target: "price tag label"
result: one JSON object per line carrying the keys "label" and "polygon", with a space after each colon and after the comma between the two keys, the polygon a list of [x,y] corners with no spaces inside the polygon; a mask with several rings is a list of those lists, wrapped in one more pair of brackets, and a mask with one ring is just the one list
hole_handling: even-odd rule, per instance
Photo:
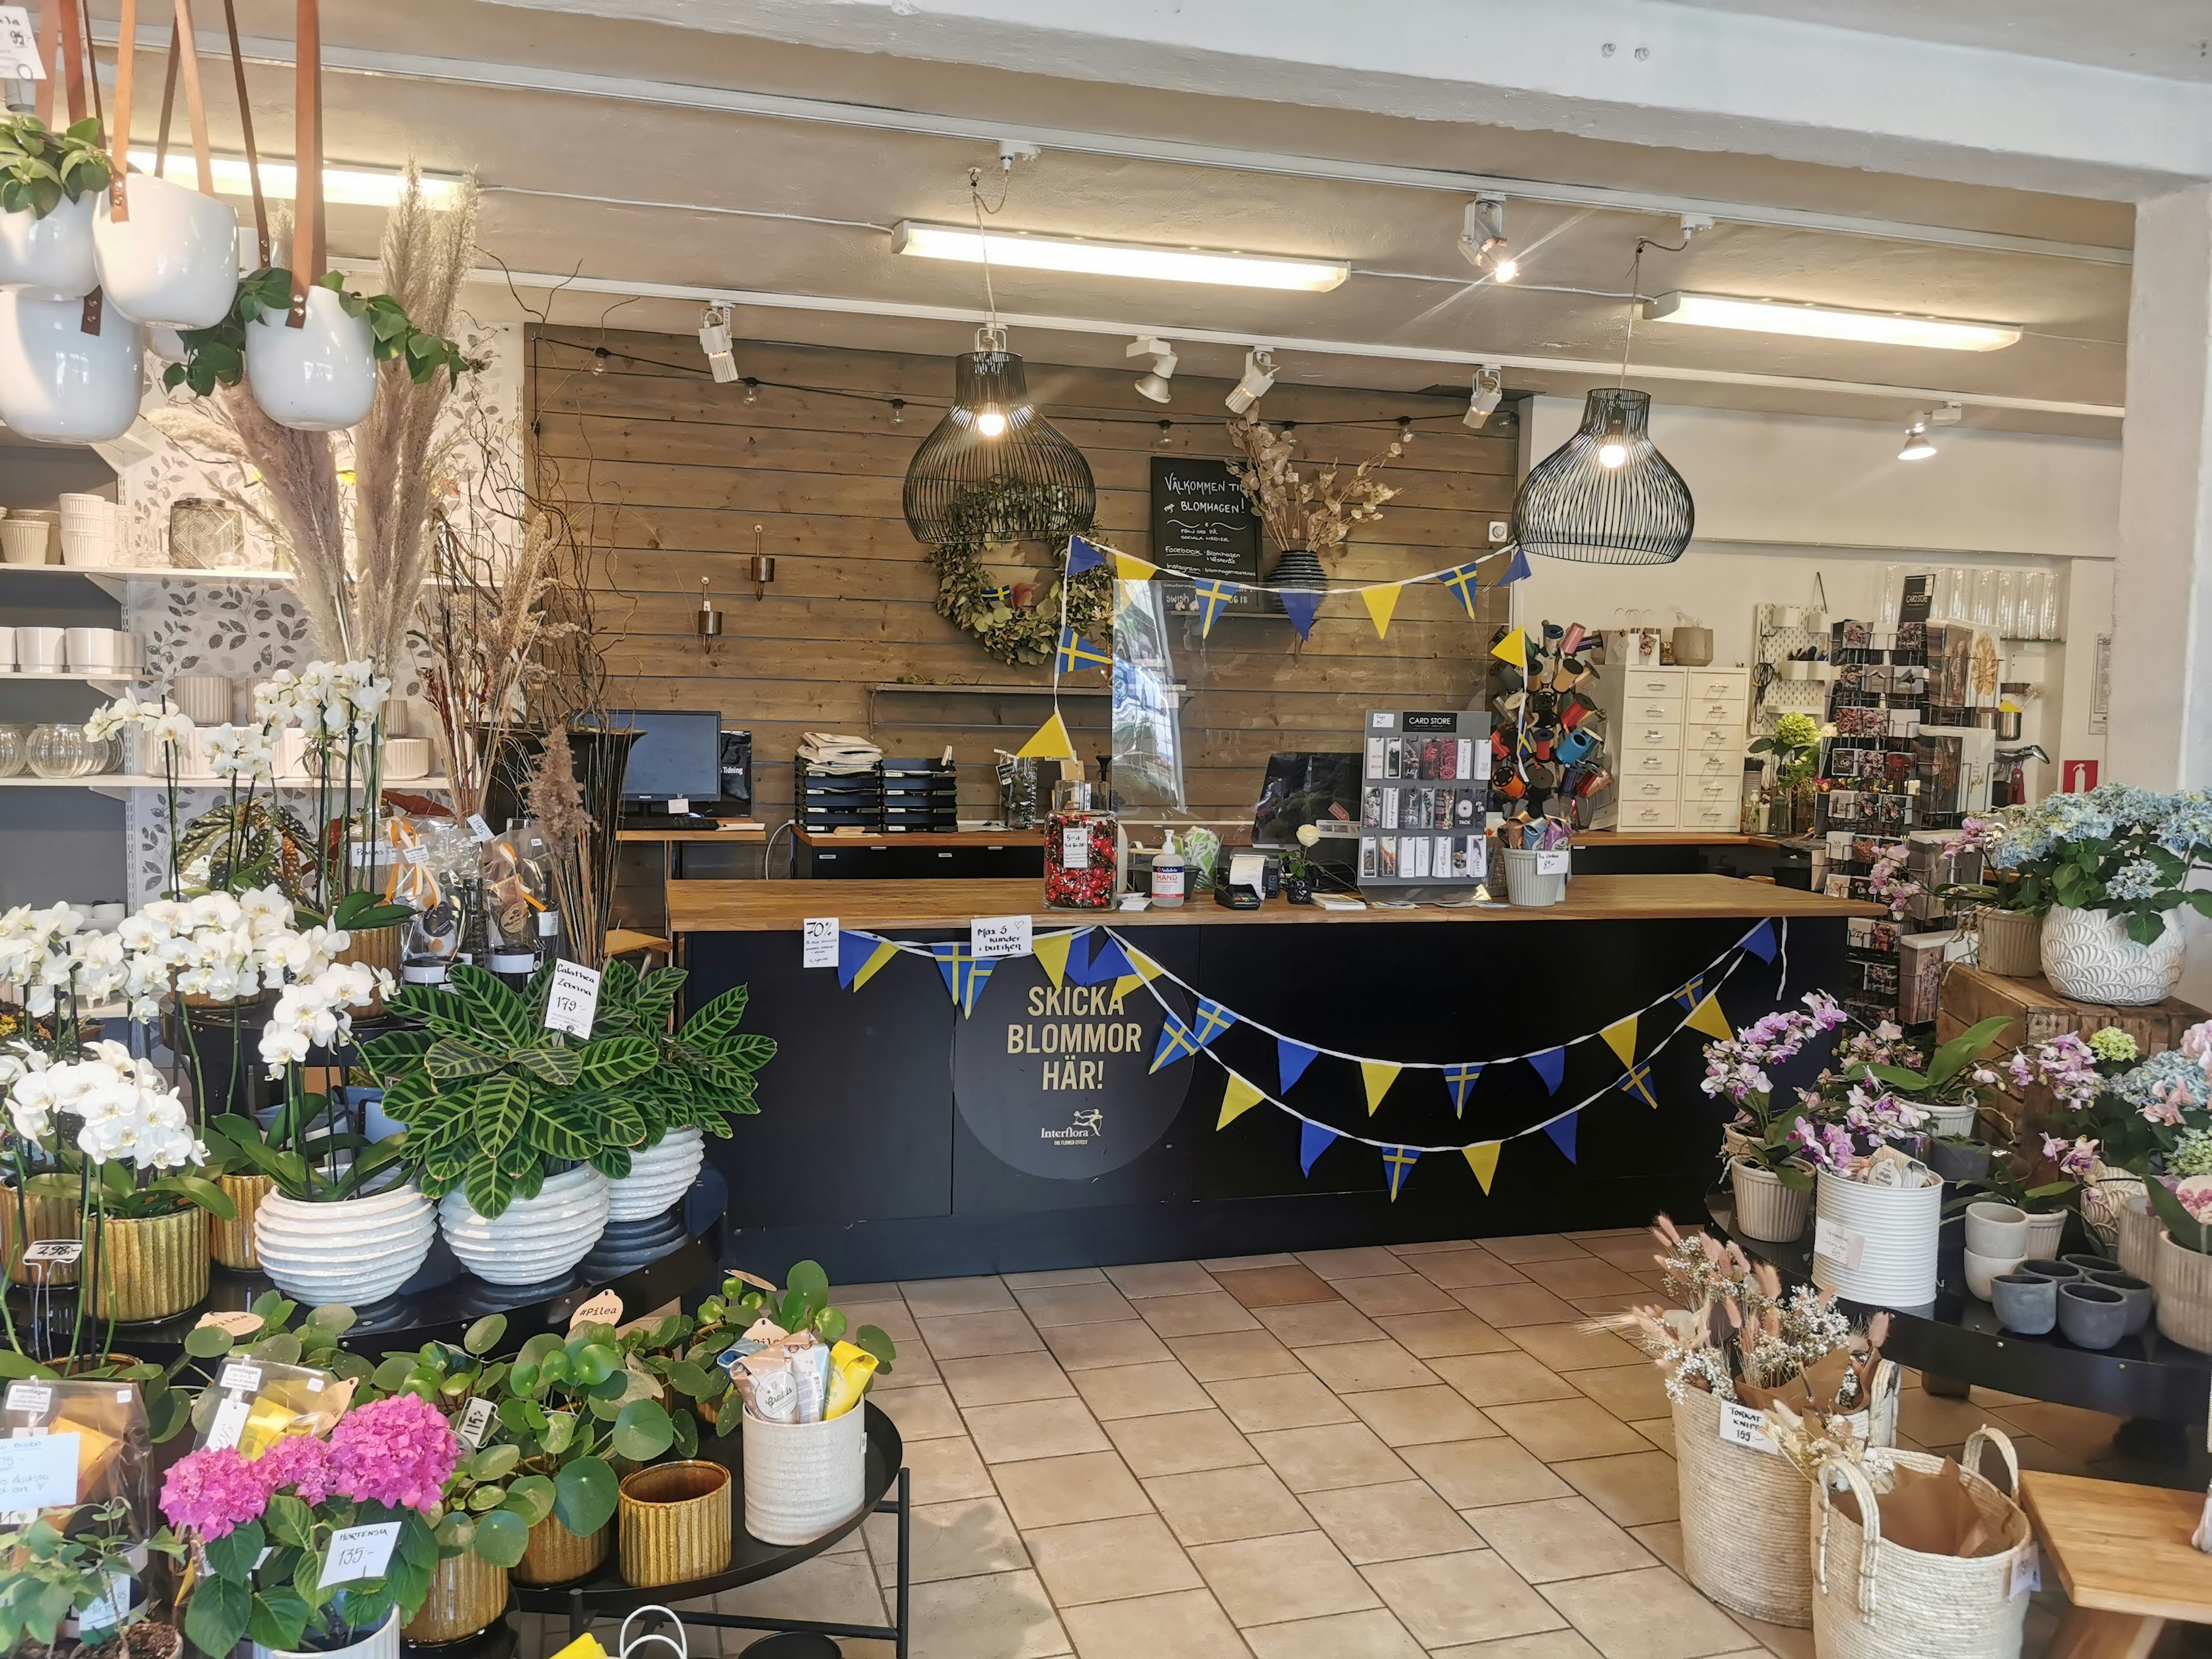
{"label": "price tag label", "polygon": [[132,1577],[128,1571],[111,1571],[106,1575],[106,1583],[100,1595],[78,1614],[80,1634],[86,1637],[117,1626],[130,1608]]}
{"label": "price tag label", "polygon": [[620,1319],[623,1307],[623,1300],[616,1291],[609,1290],[599,1292],[576,1309],[571,1318],[568,1328],[572,1332],[586,1324],[616,1324]]}
{"label": "price tag label", "polygon": [[544,1024],[545,1029],[564,1031],[580,1039],[590,1039],[600,989],[601,974],[575,963],[563,960],[557,963],[548,994]]}
{"label": "price tag label", "polygon": [[1032,918],[1025,915],[995,918],[977,918],[971,920],[971,945],[974,957],[979,960],[1016,957],[1032,954]]}
{"label": "price tag label", "polygon": [[670,815],[688,814],[692,807],[690,798],[671,798],[666,804],[666,810]]}
{"label": "price tag label", "polygon": [[338,1529],[333,1535],[319,1583],[324,1588],[378,1577],[384,1572],[396,1546],[401,1528],[400,1522],[386,1522]]}
{"label": "price tag label", "polygon": [[1571,873],[1571,849],[1561,848],[1537,852],[1537,872],[1540,875],[1566,875]]}
{"label": "price tag label", "polygon": [[456,1427],[456,1434],[472,1449],[480,1448],[495,1415],[495,1408],[491,1401],[480,1396],[470,1400],[465,1403]]}
{"label": "price tag label", "polygon": [[1090,831],[1087,827],[1079,826],[1063,829],[1061,860],[1063,867],[1078,870],[1088,868],[1091,842]]}
{"label": "price tag label", "polygon": [[81,1435],[74,1432],[0,1440],[0,1513],[70,1505],[77,1502],[77,1472]]}
{"label": "price tag label", "polygon": [[1370,718],[1371,729],[1387,731],[1391,727],[1393,717],[1389,711],[1370,711]]}
{"label": "price tag label", "polygon": [[1769,1455],[1779,1455],[1779,1448],[1767,1431],[1765,1418],[1761,1413],[1734,1401],[1722,1401],[1717,1437],[1724,1443]]}
{"label": "price tag label", "polygon": [[479,843],[487,843],[494,839],[494,833],[488,823],[479,813],[471,813],[466,819],[466,825],[473,839]]}
{"label": "price tag label", "polygon": [[1826,1218],[1816,1218],[1814,1253],[1848,1269],[1856,1269],[1861,1265],[1865,1240],[1863,1234]]}
{"label": "price tag label", "polygon": [[2039,1549],[2032,1539],[2014,1556],[2011,1571],[2009,1595],[2015,1598],[2030,1595],[2042,1589],[2039,1563]]}
{"label": "price tag label", "polygon": [[261,1317],[247,1310],[211,1311],[204,1315],[197,1322],[197,1327],[211,1327],[221,1329],[235,1337],[246,1337],[260,1329],[264,1322]]}
{"label": "price tag label", "polygon": [[263,1374],[258,1365],[240,1363],[234,1363],[226,1365],[219,1375],[218,1388],[226,1392],[251,1393],[258,1389],[263,1379]]}
{"label": "price tag label", "polygon": [[23,1381],[9,1384],[5,1397],[5,1408],[11,1412],[22,1412],[42,1415],[51,1409],[52,1398],[51,1387]]}
{"label": "price tag label", "polygon": [[537,918],[538,932],[540,937],[557,937],[561,927],[561,919],[559,911],[548,909],[539,913]]}
{"label": "price tag label", "polygon": [[234,1448],[240,1440],[250,1413],[250,1405],[246,1398],[233,1395],[222,1401],[210,1426],[206,1442],[207,1448],[219,1449]]}
{"label": "price tag label", "polygon": [[1471,851],[1469,866],[1471,875],[1478,880],[1486,878],[1487,837],[1476,842]]}
{"label": "price tag label", "polygon": [[43,1239],[33,1242],[25,1249],[22,1259],[26,1264],[71,1265],[81,1260],[83,1250],[82,1241],[71,1239]]}
{"label": "price tag label", "polygon": [[805,918],[802,923],[802,967],[807,969],[824,968],[836,969],[838,960],[839,921],[836,917]]}
{"label": "price tag label", "polygon": [[35,33],[28,17],[28,8],[21,6],[0,6],[0,75],[14,79],[42,80],[47,77],[37,48]]}
{"label": "price tag label", "polygon": [[417,866],[426,866],[428,861],[428,849],[418,844],[402,848],[402,858],[408,864]]}

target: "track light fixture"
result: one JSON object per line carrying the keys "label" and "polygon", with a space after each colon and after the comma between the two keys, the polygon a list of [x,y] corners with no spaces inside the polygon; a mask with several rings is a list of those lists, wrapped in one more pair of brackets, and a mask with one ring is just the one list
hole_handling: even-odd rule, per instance
{"label": "track light fixture", "polygon": [[1930,426],[1955,426],[1961,422],[1964,407],[1957,403],[1948,403],[1934,410],[1916,412],[1906,429],[1905,441],[1897,457],[1901,460],[1915,461],[1933,458],[1937,452],[1929,432]]}
{"label": "track light fixture", "polygon": [[1272,387],[1277,374],[1271,349],[1254,348],[1247,351],[1243,372],[1238,382],[1224,400],[1226,408],[1233,414],[1243,415],[1250,410]]}
{"label": "track light fixture", "polygon": [[1471,429],[1480,430],[1502,402],[1502,365],[1485,364],[1478,367],[1474,376],[1470,402],[1463,423]]}
{"label": "track light fixture", "polygon": [[697,335],[708,359],[714,380],[719,383],[731,383],[739,378],[733,356],[730,327],[731,313],[727,307],[714,306],[704,310]]}
{"label": "track light fixture", "polygon": [[1510,283],[1518,275],[1518,260],[1510,253],[1504,222],[1506,200],[1500,197],[1484,195],[1466,208],[1460,249],[1464,258],[1498,283]]}
{"label": "track light fixture", "polygon": [[1172,343],[1154,337],[1140,337],[1125,349],[1125,357],[1152,356],[1152,368],[1133,383],[1138,394],[1158,404],[1167,404],[1171,399],[1170,381],[1179,362]]}

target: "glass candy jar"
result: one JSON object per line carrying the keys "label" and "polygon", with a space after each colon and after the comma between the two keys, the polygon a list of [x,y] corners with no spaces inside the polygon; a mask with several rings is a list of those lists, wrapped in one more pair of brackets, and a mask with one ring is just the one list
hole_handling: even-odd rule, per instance
{"label": "glass candy jar", "polygon": [[1047,819],[1045,854],[1046,903],[1052,908],[1104,910],[1114,903],[1117,846],[1117,823],[1112,814],[1092,802],[1103,799],[1103,786],[1064,781],[1054,787],[1052,809]]}
{"label": "glass candy jar", "polygon": [[90,775],[104,755],[104,746],[88,737],[83,726],[70,724],[43,724],[32,728],[25,754],[31,773],[43,779],[70,779]]}

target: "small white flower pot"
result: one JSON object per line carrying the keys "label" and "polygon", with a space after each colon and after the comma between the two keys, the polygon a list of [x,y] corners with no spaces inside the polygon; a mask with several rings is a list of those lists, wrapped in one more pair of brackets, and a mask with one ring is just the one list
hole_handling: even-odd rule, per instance
{"label": "small white flower pot", "polygon": [[80,300],[98,284],[92,234],[93,198],[88,195],[74,201],[64,198],[52,213],[40,219],[27,209],[0,213],[0,289],[28,292],[38,298]]}
{"label": "small white flower pot", "polygon": [[362,1308],[396,1293],[422,1267],[436,1236],[435,1211],[428,1200],[412,1183],[385,1192],[339,1202],[308,1203],[271,1194],[262,1200],[255,1221],[255,1247],[262,1268],[287,1295],[309,1306],[336,1304]]}
{"label": "small white flower pot", "polygon": [[745,1530],[755,1538],[770,1544],[799,1545],[811,1542],[857,1512],[864,1504],[866,1462],[865,1399],[841,1416],[821,1422],[788,1425],[767,1422],[744,1409],[742,1425]]}
{"label": "small white flower pot", "polygon": [[1964,1242],[1966,1249],[1985,1257],[2025,1259],[2028,1254],[2027,1242],[2030,1218],[2025,1211],[2010,1205],[1987,1200],[1969,1204],[1964,1214]]}
{"label": "small white flower pot", "polygon": [[106,192],[101,192],[94,209],[92,228],[100,283],[110,305],[140,323],[183,329],[211,327],[229,313],[238,285],[237,215],[229,204],[160,177],[133,173],[127,179],[128,219],[118,222],[112,219]]}
{"label": "small white flower pot", "polygon": [[269,1647],[258,1643],[248,1644],[252,1659],[398,1659],[401,1650],[400,1617],[396,1608],[379,1628],[352,1644],[329,1650],[293,1650]]}
{"label": "small white flower pot", "polygon": [[516,1200],[496,1218],[488,1219],[477,1212],[459,1189],[447,1194],[439,1203],[439,1222],[454,1256],[478,1277],[494,1284],[534,1285],[565,1276],[595,1245],[607,1224],[611,1183],[597,1170],[584,1165],[546,1178],[538,1198]]}
{"label": "small white flower pot", "polygon": [[26,293],[0,293],[0,420],[23,437],[44,442],[87,444],[107,441],[121,436],[137,417],[143,390],[143,332],[136,323],[108,307],[96,336],[82,332],[82,301],[40,299]]}
{"label": "small white flower pot", "polygon": [[284,313],[266,314],[246,326],[246,372],[255,398],[277,424],[302,431],[330,431],[354,427],[368,416],[377,386],[373,331],[367,318],[347,316],[337,292],[317,285],[308,289],[306,321],[301,329],[289,327]]}
{"label": "small white flower pot", "polygon": [[1927,1116],[1924,1130],[1929,1135],[1954,1138],[1970,1136],[1974,1132],[1978,1108],[1973,1104],[1930,1104],[1922,1107]]}
{"label": "small white flower pot", "polygon": [[2172,994],[2183,972],[2185,943],[2182,927],[2169,916],[2159,939],[2146,946],[2128,937],[2124,920],[2104,913],[2053,906],[2045,919],[2040,941],[2043,973],[2059,994],[2077,1001],[2116,1006],[2143,1006],[2160,1001]]}
{"label": "small white flower pot", "polygon": [[1731,1163],[1731,1183],[1735,1203],[1735,1229],[1747,1238],[1766,1242],[1786,1243],[1796,1240],[1803,1232],[1813,1194],[1810,1188],[1793,1188],[1784,1184],[1778,1174],[1741,1158]]}
{"label": "small white flower pot", "polygon": [[[1816,1179],[1816,1239],[1811,1270],[1814,1285],[1845,1298],[1881,1308],[1904,1309],[1923,1307],[1935,1300],[1937,1279],[1936,1258],[1943,1190],[1941,1182],[1917,1188],[1879,1188],[1821,1170]],[[1857,1265],[1820,1253],[1817,1223],[1825,1221],[1857,1238]]]}
{"label": "small white flower pot", "polygon": [[658,1144],[632,1154],[631,1174],[611,1183],[610,1221],[635,1221],[663,1214],[682,1199],[691,1185],[704,1159],[703,1132],[696,1127],[671,1129]]}
{"label": "small white flower pot", "polygon": [[2032,1212],[2027,1213],[2027,1243],[2023,1254],[2026,1260],[2055,1260],[2057,1256],[2068,1216],[2068,1212],[2062,1210],[2045,1213]]}

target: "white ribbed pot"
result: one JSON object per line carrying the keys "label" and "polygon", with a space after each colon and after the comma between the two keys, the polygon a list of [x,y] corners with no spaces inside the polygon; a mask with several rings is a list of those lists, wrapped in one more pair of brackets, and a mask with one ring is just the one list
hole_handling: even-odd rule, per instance
{"label": "white ribbed pot", "polygon": [[1941,1182],[1917,1188],[1875,1187],[1821,1170],[1817,1178],[1815,1222],[1826,1221],[1860,1236],[1859,1263],[1856,1267],[1820,1253],[1816,1238],[1811,1273],[1815,1286],[1853,1301],[1886,1308],[1917,1308],[1933,1303],[1937,1285],[1936,1256],[1943,1188]]}
{"label": "white ribbed pot", "polygon": [[2025,1260],[2054,1260],[2057,1257],[2069,1212],[2061,1210],[2049,1212],[2028,1212],[2027,1217],[2027,1248],[2024,1254]]}
{"label": "white ribbed pot", "polygon": [[94,209],[92,231],[99,277],[108,305],[140,323],[180,329],[212,327],[229,313],[238,285],[237,215],[234,207],[158,176],[133,173],[126,180],[128,218],[113,220],[106,192],[101,192]]}
{"label": "white ribbed pot", "polygon": [[374,332],[367,318],[347,315],[338,293],[317,284],[307,290],[305,325],[292,329],[283,312],[266,314],[246,325],[246,362],[247,378],[256,400],[278,425],[303,431],[334,431],[356,426],[368,415],[377,386]]}
{"label": "white ribbed pot", "polygon": [[1978,1108],[1973,1104],[1929,1103],[1919,1107],[1928,1115],[1924,1131],[1932,1136],[1958,1138],[1971,1136],[1974,1131]]}
{"label": "white ribbed pot", "polygon": [[396,1608],[377,1630],[352,1644],[328,1650],[294,1650],[269,1647],[258,1643],[249,1643],[252,1659],[398,1659],[401,1650],[400,1616]]}
{"label": "white ribbed pot", "polygon": [[108,307],[97,335],[82,332],[82,301],[42,299],[27,293],[0,293],[0,420],[23,437],[46,442],[86,444],[109,441],[122,435],[137,417],[143,388],[143,338],[140,326]]}
{"label": "white ribbed pot", "polygon": [[744,1409],[742,1425],[745,1530],[755,1538],[771,1544],[796,1545],[810,1543],[861,1509],[865,1496],[866,1444],[864,1401],[837,1418],[813,1423],[784,1425],[765,1421]]}
{"label": "white ribbed pot", "polygon": [[1979,912],[1975,925],[1978,938],[1978,965],[1985,971],[2002,976],[2032,977],[2039,971],[2039,945],[2042,919],[2033,912],[1987,909]]}
{"label": "white ribbed pot", "polygon": [[2041,961],[2045,976],[2061,994],[2076,1001],[2117,1006],[2142,1006],[2160,1002],[2171,994],[2183,971],[2185,942],[2182,928],[2169,918],[2160,938],[2148,946],[2127,936],[2124,920],[2103,913],[2054,906],[2045,919],[2041,940]]}
{"label": "white ribbed pot", "polygon": [[2156,1297],[2155,1310],[2158,1328],[2167,1339],[2198,1352],[2212,1352],[2212,1257],[2176,1243],[2169,1234],[2160,1232],[2154,1243],[2153,1282]]}
{"label": "white ribbed pot", "polygon": [[610,1184],[604,1175],[586,1164],[547,1177],[537,1198],[514,1200],[497,1218],[486,1219],[470,1205],[464,1191],[451,1191],[439,1203],[440,1225],[455,1257],[480,1278],[495,1284],[533,1285],[565,1276],[594,1247],[608,1220]]}
{"label": "white ribbed pot", "polygon": [[659,1216],[678,1202],[691,1185],[704,1159],[703,1131],[696,1127],[670,1129],[659,1143],[632,1154],[630,1175],[611,1182],[609,1221],[631,1221]]}
{"label": "white ribbed pot", "polygon": [[430,1200],[410,1183],[385,1192],[337,1202],[304,1202],[272,1193],[261,1200],[255,1220],[254,1240],[260,1267],[286,1294],[310,1306],[332,1304],[363,1307],[396,1293],[422,1266],[436,1235],[435,1212]]}
{"label": "white ribbed pot", "polygon": [[1784,1184],[1778,1175],[1748,1160],[1738,1158],[1731,1164],[1731,1184],[1735,1203],[1735,1230],[1747,1237],[1763,1242],[1790,1243],[1798,1238],[1803,1231],[1813,1195],[1810,1188],[1793,1188]]}
{"label": "white ribbed pot", "polygon": [[0,213],[0,289],[27,291],[40,298],[82,300],[98,283],[92,234],[93,198],[89,195],[73,201],[65,198],[42,219],[27,209]]}

